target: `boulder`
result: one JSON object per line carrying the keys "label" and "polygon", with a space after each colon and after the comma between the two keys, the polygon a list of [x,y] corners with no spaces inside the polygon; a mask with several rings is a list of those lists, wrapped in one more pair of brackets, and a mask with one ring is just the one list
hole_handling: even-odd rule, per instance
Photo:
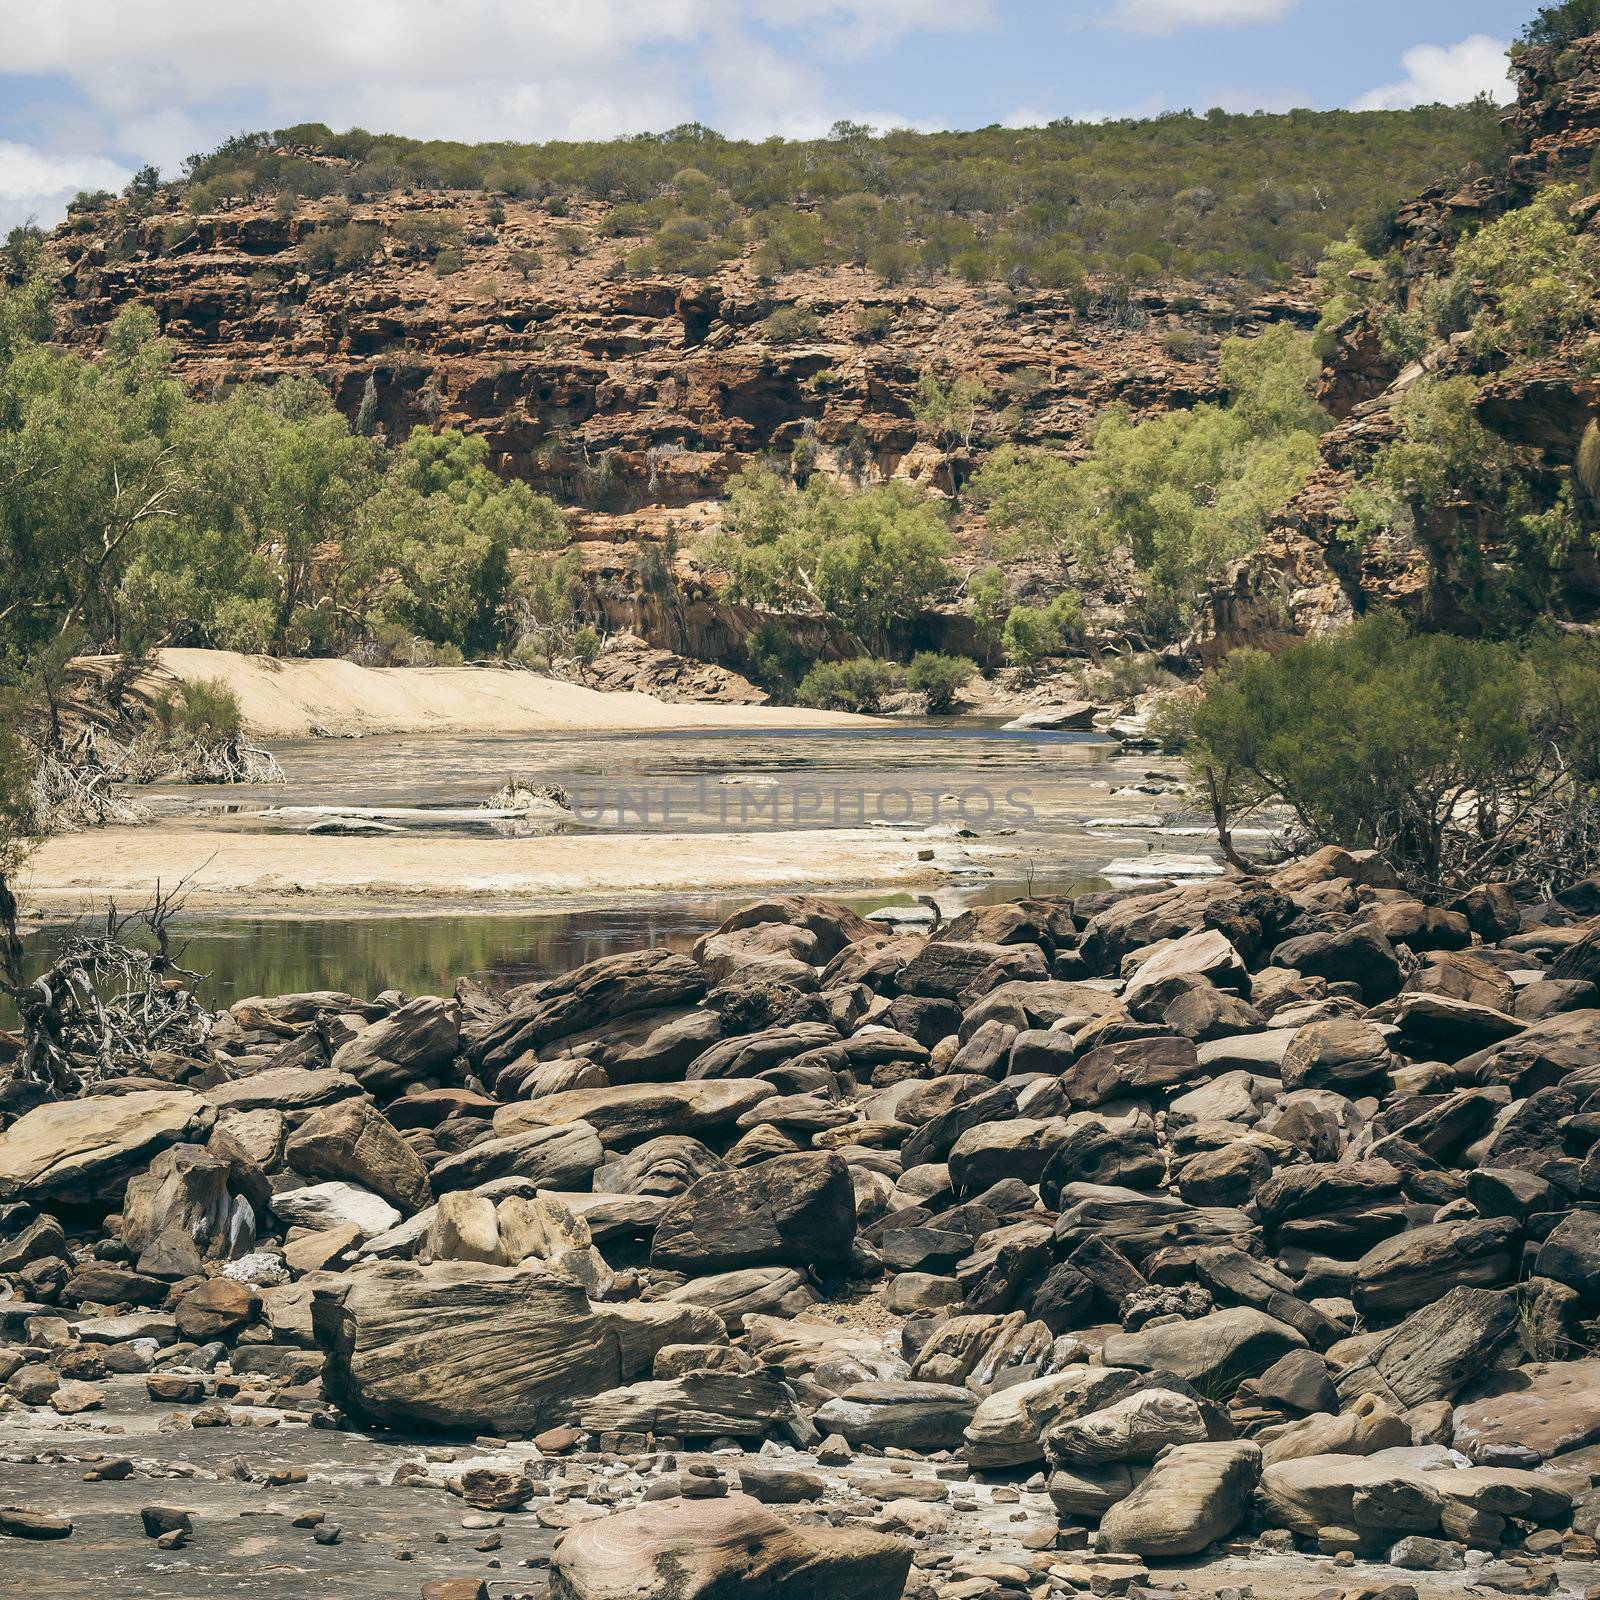
{"label": "boulder", "polygon": [[1404,1418],[1373,1394],[1362,1394],[1343,1412],[1320,1412],[1264,1432],[1260,1437],[1265,1465],[1312,1456],[1333,1455],[1368,1456],[1379,1451],[1407,1446],[1413,1441],[1410,1426]]}
{"label": "boulder", "polygon": [[323,1382],[331,1400],[362,1423],[430,1427],[453,1433],[531,1433],[560,1420],[571,1400],[617,1387],[651,1361],[660,1346],[720,1336],[721,1322],[701,1311],[663,1304],[593,1308],[579,1284],[541,1269],[442,1262],[427,1266],[389,1262],[365,1267],[316,1287],[312,1305],[313,1332],[326,1357]]}
{"label": "boulder", "polygon": [[145,1171],[130,1178],[124,1195],[120,1236],[144,1271],[174,1278],[199,1272],[205,1260],[228,1259],[252,1247],[255,1235],[254,1215],[247,1203],[237,1202],[229,1191],[230,1165],[200,1147],[181,1143],[163,1150]]}
{"label": "boulder", "polygon": [[550,1600],[718,1600],[823,1600],[831,1595],[859,1600],[900,1600],[910,1569],[913,1548],[902,1540],[862,1528],[790,1525],[745,1493],[716,1498],[656,1500],[570,1528],[558,1541],[551,1559]]}
{"label": "boulder", "polygon": [[279,1112],[294,1112],[360,1094],[363,1090],[357,1079],[348,1073],[330,1068],[311,1068],[285,1066],[266,1068],[212,1087],[207,1093],[220,1114],[239,1113],[268,1109]]}
{"label": "boulder", "polygon": [[591,1432],[629,1432],[685,1438],[733,1437],[758,1439],[793,1415],[793,1403],[782,1381],[770,1372],[695,1370],[674,1378],[636,1383],[577,1400],[575,1408],[578,1425]]}
{"label": "boulder", "polygon": [[380,1197],[366,1190],[341,1182],[328,1182],[276,1193],[271,1200],[272,1211],[286,1223],[314,1230],[334,1229],[349,1225],[355,1227],[363,1238],[373,1237],[395,1227],[401,1220],[400,1213]]}
{"label": "boulder", "polygon": [[472,1145],[435,1165],[430,1178],[437,1193],[476,1187],[495,1180],[519,1177],[540,1188],[555,1190],[586,1189],[605,1154],[599,1134],[588,1121],[575,1120],[555,1126],[534,1125]]}
{"label": "boulder", "polygon": [[335,1071],[352,1075],[370,1093],[392,1093],[409,1083],[426,1077],[449,1064],[460,1048],[459,1008],[455,1001],[431,996],[410,1000],[348,1041],[334,1054],[331,1065]]}
{"label": "boulder", "polygon": [[648,949],[602,957],[546,982],[532,984],[507,996],[507,1013],[475,1031],[468,1048],[469,1058],[488,1080],[524,1053],[619,1017],[693,1004],[704,996],[707,987],[705,975],[690,957],[664,949]]}
{"label": "boulder", "polygon": [[1395,1315],[1438,1301],[1456,1287],[1495,1287],[1511,1281],[1517,1273],[1519,1228],[1515,1221],[1504,1218],[1469,1218],[1417,1227],[1373,1247],[1357,1264],[1353,1297],[1358,1309],[1369,1315]]}
{"label": "boulder", "polygon": [[413,1149],[369,1101],[352,1098],[313,1112],[284,1145],[284,1160],[294,1170],[309,1178],[350,1181],[383,1197],[407,1215],[423,1208],[432,1201],[427,1171]]}
{"label": "boulder", "polygon": [[664,1134],[699,1136],[733,1127],[740,1115],[776,1090],[770,1082],[750,1079],[663,1084],[638,1083],[569,1091],[504,1107],[494,1117],[494,1133],[502,1138],[536,1128],[551,1128],[581,1120],[594,1128],[607,1148],[625,1149]]}
{"label": "boulder", "polygon": [[700,1179],[669,1205],[656,1226],[650,1259],[655,1267],[694,1273],[717,1273],[752,1267],[776,1265],[836,1269],[848,1261],[856,1234],[855,1197],[848,1167],[837,1154],[811,1153],[772,1158],[749,1168],[716,1171]]}
{"label": "boulder", "polygon": [[1278,1462],[1263,1469],[1257,1497],[1258,1511],[1267,1525],[1285,1527],[1303,1537],[1315,1539],[1326,1528],[1349,1530],[1352,1542],[1370,1538],[1387,1545],[1399,1534],[1430,1534],[1439,1527],[1445,1503],[1422,1472],[1390,1460],[1385,1452],[1373,1456],[1319,1455]]}
{"label": "boulder", "polygon": [[958,1448],[977,1408],[978,1398],[970,1389],[944,1384],[907,1381],[856,1383],[818,1409],[815,1424],[823,1433],[837,1433],[853,1444],[927,1451]]}
{"label": "boulder", "polygon": [[1053,1422],[1083,1406],[1086,1386],[1093,1374],[1112,1371],[1075,1366],[1058,1373],[1010,1384],[981,1399],[964,1433],[963,1450],[969,1465],[976,1470],[990,1470],[1030,1464],[1044,1459],[1043,1436]]}
{"label": "boulder", "polygon": [[1198,979],[1223,988],[1239,988],[1247,979],[1245,965],[1228,939],[1218,930],[1209,928],[1186,935],[1158,948],[1139,967],[1123,991],[1123,1001],[1132,1011],[1144,997],[1177,980]]}
{"label": "boulder", "polygon": [[1406,971],[1391,942],[1371,923],[1358,923],[1344,930],[1309,934],[1287,940],[1272,952],[1272,964],[1333,982],[1356,982],[1368,1004],[1375,1004],[1393,996],[1399,990]]}
{"label": "boulder", "polygon": [[1478,1463],[1492,1463],[1498,1454],[1512,1454],[1524,1462],[1531,1456],[1543,1461],[1600,1441],[1600,1359],[1533,1364],[1493,1375],[1486,1393],[1454,1409],[1452,1445]]}
{"label": "boulder", "polygon": [[1105,1340],[1104,1359],[1108,1366],[1124,1366],[1146,1371],[1157,1369],[1173,1373],[1207,1394],[1232,1390],[1242,1379],[1260,1374],[1291,1349],[1304,1347],[1305,1339],[1292,1328],[1252,1308],[1238,1307],[1215,1312],[1193,1321],[1161,1324],[1133,1334],[1116,1334]]}
{"label": "boulder", "polygon": [[1195,1554],[1233,1531],[1242,1520],[1261,1474],[1261,1458],[1258,1446],[1244,1442],[1197,1442],[1177,1445],[1162,1457],[1134,1490],[1104,1513],[1100,1532],[1108,1550],[1134,1553],[1149,1559],[1167,1559]]}
{"label": "boulder", "polygon": [[1586,1303],[1600,1302],[1600,1213],[1593,1211],[1574,1211],[1561,1221],[1540,1246],[1534,1265],[1535,1273],[1571,1287]]}
{"label": "boulder", "polygon": [[1346,1094],[1356,1094],[1382,1078],[1389,1069],[1391,1058],[1386,1038],[1379,1029],[1363,1020],[1339,1017],[1310,1023],[1297,1032],[1282,1060],[1282,1078],[1285,1089],[1331,1089]]}
{"label": "boulder", "polygon": [[1455,1289],[1437,1301],[1418,1309],[1336,1376],[1335,1385],[1346,1406],[1359,1395],[1376,1395],[1399,1411],[1452,1397],[1468,1382],[1492,1366],[1498,1353],[1516,1336],[1521,1318],[1514,1293],[1463,1287]]}
{"label": "boulder", "polygon": [[1120,1462],[1153,1461],[1166,1447],[1206,1441],[1210,1433],[1199,1402],[1189,1396],[1158,1388],[1148,1388],[1127,1396],[1104,1409],[1052,1426],[1045,1440],[1046,1455],[1054,1466],[1072,1468],[1099,1466]]}
{"label": "boulder", "polygon": [[208,1130],[216,1114],[211,1103],[197,1094],[177,1089],[159,1089],[50,1102],[27,1112],[0,1133],[0,1200],[21,1196],[67,1195],[76,1200],[109,1188],[166,1146],[193,1139]]}

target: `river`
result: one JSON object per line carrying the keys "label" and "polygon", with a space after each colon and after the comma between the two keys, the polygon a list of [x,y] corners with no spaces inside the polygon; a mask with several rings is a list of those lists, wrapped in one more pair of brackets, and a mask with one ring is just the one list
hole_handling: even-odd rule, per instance
{"label": "river", "polygon": [[[573,818],[541,825],[522,841],[531,853],[552,833],[592,837],[599,852],[625,837],[927,826],[932,838],[966,837],[993,847],[996,865],[954,869],[933,895],[944,914],[1026,893],[1075,893],[1106,884],[1105,867],[1170,850],[1193,856],[1207,852],[1199,819],[1181,814],[1173,764],[1145,753],[1129,754],[1097,735],[1007,730],[991,722],[928,720],[869,729],[340,739],[278,745],[285,784],[221,789],[163,785],[142,792],[158,819],[217,835],[302,833],[328,810],[385,812],[376,825],[408,838],[486,838],[526,829],[473,814],[506,779],[562,786],[572,803]],[[551,973],[618,949],[658,943],[685,948],[747,896],[640,893],[606,905],[479,900],[468,909],[416,902],[265,916],[241,894],[237,907],[186,914],[178,922],[187,964],[208,975],[207,996],[215,1001],[313,988],[438,993],[464,974],[498,987]],[[825,858],[793,890],[836,895],[863,912],[915,906],[909,896],[831,878]]]}

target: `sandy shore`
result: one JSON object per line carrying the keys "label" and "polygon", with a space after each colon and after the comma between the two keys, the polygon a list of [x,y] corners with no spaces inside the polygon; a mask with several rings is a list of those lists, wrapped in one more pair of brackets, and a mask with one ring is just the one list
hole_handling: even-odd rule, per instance
{"label": "sandy shore", "polygon": [[874,720],[841,713],[742,705],[674,704],[641,693],[608,693],[518,670],[464,667],[374,669],[343,660],[281,660],[226,651],[166,648],[150,681],[157,687],[163,678],[221,683],[236,694],[247,729],[261,739],[378,734],[503,734],[561,731],[625,732],[868,726]]}
{"label": "sandy shore", "polygon": [[881,829],[719,834],[576,836],[500,840],[227,834],[180,826],[151,826],[54,837],[37,850],[20,875],[26,904],[45,911],[83,909],[112,897],[125,906],[137,905],[159,883],[168,888],[187,876],[186,900],[195,909],[328,911],[341,904],[381,901],[448,902],[462,909],[507,902],[524,911],[570,909],[579,903],[612,904],[659,893],[717,895],[753,891],[793,891],[814,886],[904,889],[948,884],[954,872],[987,864],[1002,852],[919,831]]}

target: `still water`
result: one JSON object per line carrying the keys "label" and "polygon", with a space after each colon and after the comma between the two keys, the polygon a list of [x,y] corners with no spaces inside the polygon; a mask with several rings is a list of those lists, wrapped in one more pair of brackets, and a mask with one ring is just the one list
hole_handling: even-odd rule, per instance
{"label": "still water", "polygon": [[[1148,754],[1126,755],[1098,735],[1021,731],[965,720],[897,723],[869,729],[453,737],[448,735],[307,741],[275,747],[287,781],[280,785],[216,789],[166,784],[143,792],[158,817],[223,832],[304,832],[323,808],[348,815],[378,808],[384,830],[429,837],[494,837],[505,826],[473,815],[506,780],[562,785],[572,799],[574,817],[535,828],[528,850],[551,831],[592,836],[602,851],[609,835],[912,826],[960,827],[1013,848],[1019,865],[941,887],[935,895],[944,914],[1026,893],[1076,893],[1105,884],[1101,871],[1112,859],[1157,849],[1202,851],[1198,820],[1180,813],[1170,764]],[[612,951],[659,943],[685,949],[746,898],[642,895],[607,909],[494,906],[492,910],[374,906],[362,914],[261,917],[245,902],[233,914],[192,914],[180,922],[186,965],[209,975],[206,996],[219,1004],[248,995],[330,987],[368,996],[393,987],[412,994],[447,991],[459,975],[499,988],[559,971]],[[825,862],[805,888],[846,900],[862,912],[911,903],[906,896],[827,881]]]}

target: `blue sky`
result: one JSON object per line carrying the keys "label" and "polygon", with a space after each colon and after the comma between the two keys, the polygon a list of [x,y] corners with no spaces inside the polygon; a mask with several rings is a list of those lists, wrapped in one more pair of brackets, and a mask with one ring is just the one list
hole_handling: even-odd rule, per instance
{"label": "blue sky", "polygon": [[273,0],[0,0],[0,230],[31,215],[48,226],[79,187],[117,188],[146,159],[174,172],[184,155],[236,131],[313,120],[430,137],[539,139],[632,132],[697,117],[732,135],[816,135],[838,118],[934,128],[1157,113],[1181,107],[1238,109],[1394,105],[1507,93],[1502,53],[1535,8],[1532,0]]}

